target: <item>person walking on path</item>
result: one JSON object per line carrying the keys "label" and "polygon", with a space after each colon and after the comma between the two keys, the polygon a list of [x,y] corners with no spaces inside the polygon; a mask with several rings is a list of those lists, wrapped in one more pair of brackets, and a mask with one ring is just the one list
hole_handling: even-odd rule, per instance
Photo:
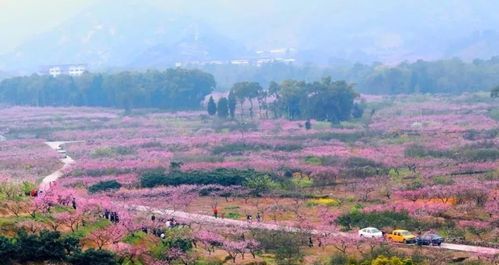
{"label": "person walking on path", "polygon": [[309,248],[312,248],[313,246],[313,242],[312,237],[309,237],[309,241],[308,244]]}
{"label": "person walking on path", "polygon": [[218,210],[215,206],[215,208],[213,208],[213,213],[215,218],[218,218]]}

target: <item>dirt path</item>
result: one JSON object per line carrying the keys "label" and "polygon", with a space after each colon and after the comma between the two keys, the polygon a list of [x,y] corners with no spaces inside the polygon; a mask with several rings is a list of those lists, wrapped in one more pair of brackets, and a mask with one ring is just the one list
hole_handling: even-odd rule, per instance
{"label": "dirt path", "polygon": [[[130,206],[135,210],[165,215],[191,221],[202,224],[209,224],[232,227],[239,227],[248,229],[253,228],[294,232],[300,231],[300,228],[268,223],[248,222],[239,220],[215,218],[216,217],[211,216],[180,211],[176,211],[165,209],[155,209],[144,206]],[[434,247],[437,248],[461,251],[489,255],[499,255],[499,249],[495,248],[482,247],[466,245],[443,243],[440,247]],[[76,162],[68,156],[65,158],[60,160],[65,164],[62,168],[51,174],[45,177],[40,185],[40,190],[47,190],[50,186],[50,182],[56,181],[59,178],[63,176],[63,169]],[[63,145],[67,143],[73,143],[68,141],[69,142],[49,142],[45,143],[53,149],[57,150],[59,146]],[[316,235],[326,233],[331,234],[330,231],[309,230],[306,231]],[[332,234],[334,235],[350,237],[357,235],[350,233],[344,233],[341,232]]]}
{"label": "dirt path", "polygon": [[[75,162],[72,158],[66,155],[66,157],[61,159],[62,164],[63,162],[63,167],[43,178],[41,184],[40,182],[39,189],[40,191],[44,191],[50,188],[50,183],[55,181],[59,178],[63,176],[63,171],[68,167]],[[46,142],[47,145],[51,148],[55,150],[57,150],[65,144],[68,143],[72,143],[68,141],[66,142],[60,141],[56,141],[58,142]]]}

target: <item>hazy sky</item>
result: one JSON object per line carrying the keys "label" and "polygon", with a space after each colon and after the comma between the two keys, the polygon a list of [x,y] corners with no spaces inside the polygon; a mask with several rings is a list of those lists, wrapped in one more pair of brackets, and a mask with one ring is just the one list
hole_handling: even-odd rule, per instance
{"label": "hazy sky", "polygon": [[96,0],[0,0],[0,53],[13,49],[23,41],[31,37],[37,33],[41,33],[48,30],[73,16],[87,6]]}

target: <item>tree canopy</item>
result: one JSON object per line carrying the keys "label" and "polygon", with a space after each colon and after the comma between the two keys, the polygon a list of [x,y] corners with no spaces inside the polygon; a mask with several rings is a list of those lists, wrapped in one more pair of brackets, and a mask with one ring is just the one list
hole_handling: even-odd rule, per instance
{"label": "tree canopy", "polygon": [[157,108],[174,110],[197,109],[206,96],[212,92],[216,85],[213,75],[197,70],[190,70],[177,68],[164,71],[130,72],[123,72],[115,74],[93,74],[87,73],[80,77],[62,76],[57,77],[36,75],[6,79],[0,83],[0,101],[10,104],[40,106],[92,106],[126,108]]}

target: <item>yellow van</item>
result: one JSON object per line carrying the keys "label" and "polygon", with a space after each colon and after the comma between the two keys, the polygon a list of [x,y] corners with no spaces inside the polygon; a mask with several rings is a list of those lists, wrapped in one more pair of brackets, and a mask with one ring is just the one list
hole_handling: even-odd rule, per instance
{"label": "yellow van", "polygon": [[386,236],[389,240],[396,242],[403,243],[407,243],[407,244],[416,242],[416,236],[406,230],[396,229],[398,230],[394,230]]}

